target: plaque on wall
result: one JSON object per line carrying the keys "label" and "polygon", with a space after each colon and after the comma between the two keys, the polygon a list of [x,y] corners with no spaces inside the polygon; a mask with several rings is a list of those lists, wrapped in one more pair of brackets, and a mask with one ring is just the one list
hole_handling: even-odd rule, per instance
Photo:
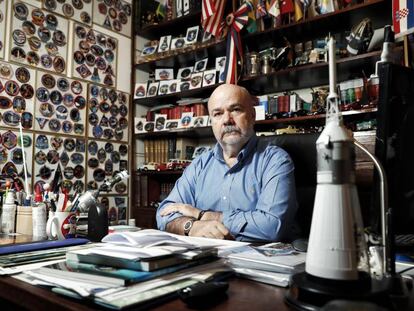
{"label": "plaque on wall", "polygon": [[73,76],[82,79],[112,87],[116,85],[117,59],[118,41],[114,38],[79,24],[74,24],[74,42],[73,65]]}
{"label": "plaque on wall", "polygon": [[6,19],[7,1],[3,1],[0,1],[0,58],[4,59],[5,40]]}
{"label": "plaque on wall", "polygon": [[66,73],[67,49],[68,20],[20,1],[15,1],[12,10],[11,37],[10,44],[10,60],[42,69],[59,73]]}
{"label": "plaque on wall", "polygon": [[2,175],[12,177],[23,187],[25,179],[23,156],[23,150],[26,162],[29,184],[31,184],[32,165],[33,135],[32,133],[23,133],[23,149],[19,132],[15,130],[6,130],[2,129],[0,132],[0,166]]}
{"label": "plaque on wall", "polygon": [[34,69],[4,62],[0,62],[0,106],[1,112],[0,125],[8,127],[18,127],[21,121],[23,129],[32,129],[34,120],[33,114],[34,112],[34,103],[35,91],[33,85],[35,85],[36,73]]}
{"label": "plaque on wall", "polygon": [[[128,148],[127,143],[123,144],[101,141],[90,141],[88,143],[88,152],[87,175],[87,189],[98,189],[106,179],[112,178],[117,172],[128,169]],[[108,194],[126,195],[128,191],[128,180],[118,182]],[[107,193],[106,191],[101,191],[102,196]]]}
{"label": "plaque on wall", "polygon": [[88,121],[88,136],[95,138],[116,141],[128,141],[129,99],[129,95],[125,93],[117,91],[114,89],[101,87],[97,85],[90,84],[89,89],[88,110],[89,108]]}
{"label": "plaque on wall", "polygon": [[58,14],[70,19],[86,24],[90,26],[92,23],[92,0],[42,0],[42,4],[43,8],[54,13]]}
{"label": "plaque on wall", "polygon": [[132,25],[131,21],[132,17],[132,4],[120,0],[114,1],[107,1],[99,0],[94,2],[94,7],[93,22],[98,25],[109,29],[115,32],[122,34],[126,36],[131,37],[131,31]]}
{"label": "plaque on wall", "polygon": [[37,88],[35,93],[36,97],[35,124],[35,130],[44,131],[55,133],[60,133],[84,136],[85,132],[86,120],[87,88],[87,83],[79,80],[70,79],[65,77],[54,75],[48,73],[38,72],[37,79]]}
{"label": "plaque on wall", "polygon": [[35,174],[34,179],[34,185],[35,189],[39,185],[43,186],[46,182],[52,185],[54,180],[62,179],[62,187],[68,190],[69,193],[79,192],[83,192],[85,188],[85,167],[86,163],[85,156],[86,147],[84,139],[75,138],[40,134],[36,134],[35,139],[34,170]]}

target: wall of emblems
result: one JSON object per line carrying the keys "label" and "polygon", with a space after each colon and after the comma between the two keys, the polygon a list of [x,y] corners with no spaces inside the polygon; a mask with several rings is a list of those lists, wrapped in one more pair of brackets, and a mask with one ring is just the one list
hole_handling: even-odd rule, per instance
{"label": "wall of emblems", "polygon": [[[90,189],[95,189],[119,170],[130,168],[130,140],[129,126],[131,111],[131,96],[132,2],[120,0],[0,0],[0,170],[3,178],[13,176],[16,187],[25,187],[24,159],[26,163],[30,191],[46,182],[51,183],[61,178],[62,186],[72,194]],[[102,195],[101,201],[107,206],[112,223],[124,223],[128,217],[128,203],[129,182],[120,182],[109,194]],[[23,142],[20,138],[21,130],[23,135]]]}

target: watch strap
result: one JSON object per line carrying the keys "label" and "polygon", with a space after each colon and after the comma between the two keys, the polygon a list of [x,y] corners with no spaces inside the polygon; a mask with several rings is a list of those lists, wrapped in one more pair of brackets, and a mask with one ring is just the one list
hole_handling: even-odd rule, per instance
{"label": "watch strap", "polygon": [[201,220],[206,211],[205,210],[201,210],[199,213],[198,218],[197,216],[197,220]]}

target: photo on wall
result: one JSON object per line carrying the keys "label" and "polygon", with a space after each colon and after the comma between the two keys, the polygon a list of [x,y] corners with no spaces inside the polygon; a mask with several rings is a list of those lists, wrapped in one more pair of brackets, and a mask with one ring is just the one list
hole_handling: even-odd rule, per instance
{"label": "photo on wall", "polygon": [[80,78],[95,83],[101,84],[112,87],[116,85],[117,62],[118,40],[110,36],[79,24],[74,24],[74,39],[73,66],[73,76],[76,78]]}
{"label": "photo on wall", "polygon": [[10,60],[26,65],[29,65],[37,68],[62,74],[66,73],[67,66],[68,28],[69,22],[67,19],[38,8],[21,1],[14,1],[12,11],[13,13],[11,21]]}
{"label": "photo on wall", "polygon": [[112,31],[119,33],[128,37],[131,37],[132,29],[132,5],[126,1],[118,0],[116,1],[93,1],[94,5],[93,13],[93,23],[106,28]]}
{"label": "photo on wall", "polygon": [[46,10],[60,15],[72,20],[83,23],[89,26],[93,25],[92,24],[92,0],[74,0],[76,1],[70,0],[58,0],[60,1],[52,0],[42,0],[42,7]]}

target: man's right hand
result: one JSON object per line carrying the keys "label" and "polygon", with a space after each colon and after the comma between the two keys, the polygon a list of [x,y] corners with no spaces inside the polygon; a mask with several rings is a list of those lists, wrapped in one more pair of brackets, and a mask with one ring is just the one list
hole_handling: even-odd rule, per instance
{"label": "man's right hand", "polygon": [[195,221],[189,233],[189,236],[201,237],[221,239],[233,239],[228,230],[222,223],[216,220],[203,220],[199,221]]}

